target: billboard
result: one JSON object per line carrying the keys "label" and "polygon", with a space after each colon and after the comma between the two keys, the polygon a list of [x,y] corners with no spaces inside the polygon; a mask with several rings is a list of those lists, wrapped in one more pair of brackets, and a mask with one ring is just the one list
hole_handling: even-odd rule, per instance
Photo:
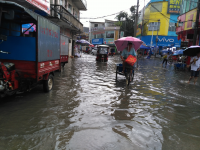
{"label": "billboard", "polygon": [[[173,46],[176,47],[180,47],[181,43],[181,40],[178,40],[177,36],[158,36],[158,39],[157,46],[164,46],[169,47]],[[151,38],[152,36],[142,36],[141,40],[146,43],[147,46],[151,46]],[[153,42],[152,46],[156,46],[156,36],[155,37],[154,35],[152,40]]]}
{"label": "billboard", "polygon": [[171,14],[180,14],[180,11],[182,0],[168,0],[168,13]]}
{"label": "billboard", "polygon": [[47,13],[50,14],[50,0],[26,0],[26,1],[35,6]]}

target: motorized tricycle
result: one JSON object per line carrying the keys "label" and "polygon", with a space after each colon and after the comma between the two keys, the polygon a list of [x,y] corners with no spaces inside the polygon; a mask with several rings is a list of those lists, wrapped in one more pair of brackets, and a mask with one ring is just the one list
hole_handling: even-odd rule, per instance
{"label": "motorized tricycle", "polygon": [[109,46],[105,45],[98,45],[97,48],[97,52],[96,61],[103,62],[107,62],[108,60],[108,52]]}

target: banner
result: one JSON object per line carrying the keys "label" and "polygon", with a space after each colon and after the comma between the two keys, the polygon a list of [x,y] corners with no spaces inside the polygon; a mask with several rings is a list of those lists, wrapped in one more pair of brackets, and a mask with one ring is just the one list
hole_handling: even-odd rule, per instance
{"label": "banner", "polygon": [[50,0],[26,0],[26,1],[35,6],[47,13],[50,14]]}
{"label": "banner", "polygon": [[114,38],[107,38],[105,39],[104,40],[104,44],[114,44]]}
{"label": "banner", "polygon": [[168,0],[168,13],[171,14],[180,14],[180,9],[182,1],[183,0]]}

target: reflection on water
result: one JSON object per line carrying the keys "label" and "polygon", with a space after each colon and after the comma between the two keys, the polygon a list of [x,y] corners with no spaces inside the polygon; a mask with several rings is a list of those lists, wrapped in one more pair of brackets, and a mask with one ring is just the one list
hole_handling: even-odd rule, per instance
{"label": "reflection on water", "polygon": [[1,102],[0,109],[0,149],[49,149],[66,149],[75,150],[79,149],[94,150],[110,149],[119,150],[131,150],[162,149],[166,150],[173,149],[189,150],[187,149],[199,150],[200,144],[200,98],[199,87],[200,79],[197,85],[185,84],[190,74],[191,73],[182,71],[174,71],[172,65],[165,68],[161,68],[161,60],[157,59],[148,60],[144,59],[140,60],[138,70],[135,71],[135,78],[131,85],[127,87],[123,76],[119,76],[117,83],[115,80],[115,64],[121,61],[118,56],[110,57],[107,63],[94,62],[96,57],[84,54],[82,58],[70,60],[61,73],[56,73],[55,82],[55,87],[51,93],[42,93],[42,86],[39,86],[29,93],[23,93],[13,97],[9,98],[5,101]]}

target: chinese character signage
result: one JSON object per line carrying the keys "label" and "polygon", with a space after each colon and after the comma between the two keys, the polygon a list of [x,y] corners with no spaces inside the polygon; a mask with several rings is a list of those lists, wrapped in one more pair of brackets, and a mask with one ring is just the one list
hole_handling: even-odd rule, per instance
{"label": "chinese character signage", "polygon": [[182,1],[183,0],[168,0],[168,13],[173,14],[180,14],[180,9]]}
{"label": "chinese character signage", "polygon": [[49,14],[50,14],[50,4],[49,0],[25,0],[28,2],[42,10]]}

